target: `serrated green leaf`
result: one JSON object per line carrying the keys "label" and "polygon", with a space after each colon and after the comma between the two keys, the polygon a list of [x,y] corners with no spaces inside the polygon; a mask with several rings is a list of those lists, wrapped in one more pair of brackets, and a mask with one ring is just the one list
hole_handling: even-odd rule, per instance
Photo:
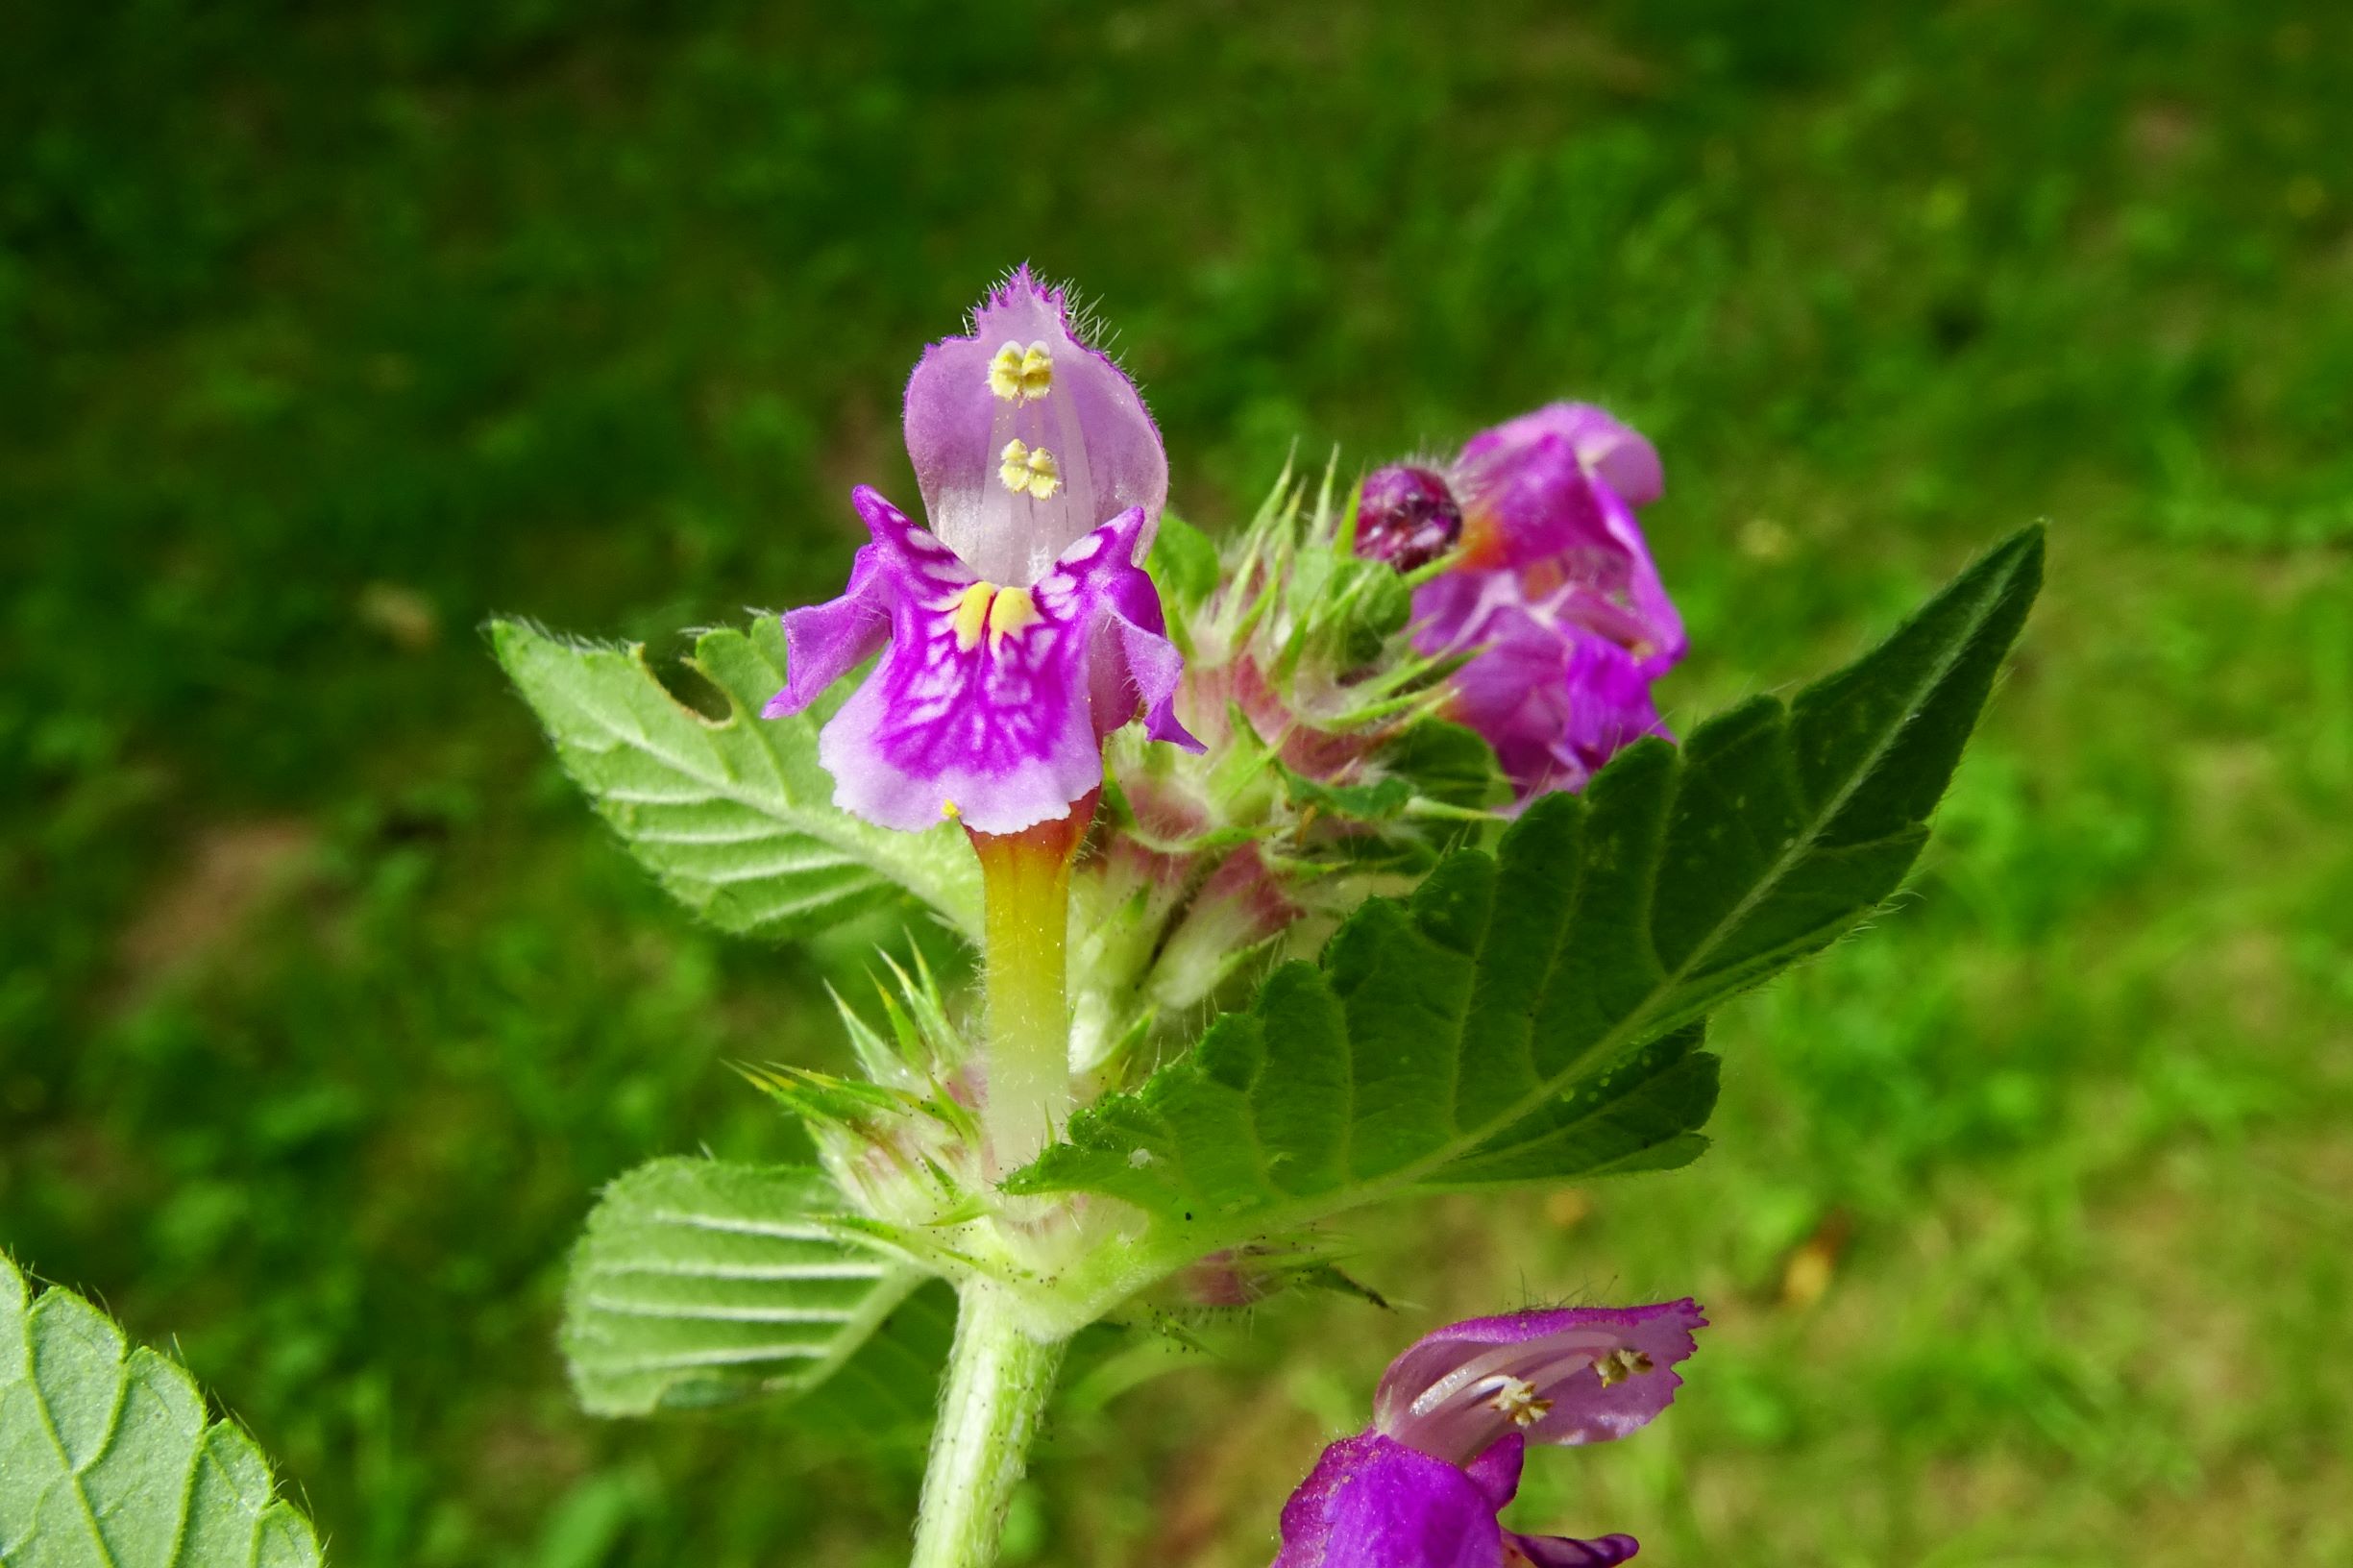
{"label": "serrated green leaf", "polygon": [[1712,1113],[1718,1093],[1719,1059],[1700,1048],[1705,1026],[1701,1020],[1654,1042],[1495,1133],[1468,1153],[1448,1163],[1423,1185],[1467,1187],[1599,1176],[1672,1168],[1688,1163],[1703,1153],[1708,1140],[1698,1132]]}
{"label": "serrated green leaf", "polygon": [[1540,799],[1511,827],[1495,857],[1465,850],[1446,857],[1408,901],[1375,900],[1349,917],[1316,965],[1289,964],[1270,976],[1250,1012],[1218,1018],[1192,1051],[1145,1083],[1072,1117],[1067,1139],[1007,1180],[1014,1193],[1088,1190],[1124,1198],[1160,1217],[1168,1250],[1205,1251],[1253,1234],[1288,1228],[1386,1193],[1654,1167],[1690,1158],[1714,1096],[1714,1061],[1698,1050],[1698,1022],[1716,1003],[1833,942],[1896,891],[2040,581],[2041,535],[2029,529],[1990,552],[1872,653],[1782,704],[1760,698],[1699,728],[1680,749],[1648,741],[1618,757],[1581,796]]}
{"label": "serrated green leaf", "polygon": [[515,621],[494,622],[489,632],[497,656],[548,731],[565,767],[638,859],[687,906],[727,931],[788,936],[815,931],[910,893],[969,935],[979,930],[978,869],[962,835],[950,826],[915,835],[876,827],[832,806],[833,782],[817,762],[817,715],[763,720],[758,710],[784,683],[782,632],[766,617],[748,629],[705,631],[689,664],[728,699],[730,714],[715,722],[676,700],[648,667],[643,647],[599,647],[565,641]]}
{"label": "serrated green leaf", "polygon": [[0,1564],[10,1568],[314,1568],[323,1561],[312,1528],[292,1503],[279,1499],[272,1470],[246,1434],[230,1421],[209,1419],[202,1394],[184,1369],[150,1349],[133,1349],[110,1318],[68,1290],[51,1288],[36,1298],[12,1262],[0,1254]]}
{"label": "serrated green leaf", "polygon": [[642,1165],[610,1185],[593,1212],[570,1268],[562,1339],[576,1391],[586,1409],[601,1415],[625,1415],[727,1403],[762,1395],[804,1394],[840,1370],[924,1277],[908,1267],[842,1238],[822,1221],[842,1204],[822,1172],[800,1166],[764,1167],[675,1157]]}

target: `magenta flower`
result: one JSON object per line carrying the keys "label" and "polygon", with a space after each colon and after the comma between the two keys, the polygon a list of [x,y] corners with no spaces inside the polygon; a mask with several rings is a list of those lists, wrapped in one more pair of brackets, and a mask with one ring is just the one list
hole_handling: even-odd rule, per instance
{"label": "magenta flower", "polygon": [[1666,734],[1651,697],[1650,684],[1679,659],[1687,647],[1683,627],[1650,556],[1633,509],[1658,498],[1663,484],[1655,451],[1639,434],[1593,405],[1556,403],[1475,436],[1444,471],[1397,464],[1368,477],[1360,504],[1358,549],[1407,570],[1437,556],[1451,518],[1459,517],[1457,563],[1415,590],[1415,647],[1425,654],[1474,653],[1456,678],[1456,717],[1488,739],[1522,799],[1547,790],[1580,788],[1616,750],[1646,734]]}
{"label": "magenta flower", "polygon": [[1470,1320],[1431,1334],[1392,1361],[1380,1384],[1371,1430],[1330,1446],[1282,1512],[1282,1545],[1272,1568],[1597,1568],[1632,1558],[1639,1544],[1622,1533],[1587,1540],[1520,1534],[1504,1529],[1498,1517],[1516,1493],[1527,1443],[1580,1444],[1620,1438],[1646,1424],[1669,1404],[1681,1380],[1673,1368],[1694,1351],[1693,1332],[1706,1324],[1696,1303],[1687,1300],[1630,1309],[1562,1309]]}
{"label": "magenta flower", "polygon": [[972,333],[933,344],[915,371],[905,395],[905,435],[931,527],[918,527],[872,488],[858,486],[851,498],[870,533],[840,599],[787,613],[788,684],[763,710],[771,718],[798,712],[859,663],[880,651],[878,666],[820,734],[820,760],[835,779],[835,804],[882,826],[916,831],[953,818],[983,833],[1009,834],[1062,816],[1102,783],[1102,738],[1142,713],[1149,735],[1198,750],[1172,709],[1183,660],[1167,637],[1157,589],[1141,567],[1166,496],[1166,461],[1158,432],[1135,387],[1112,361],[1075,337],[1062,291],[1044,288],[1022,267],[975,310]]}

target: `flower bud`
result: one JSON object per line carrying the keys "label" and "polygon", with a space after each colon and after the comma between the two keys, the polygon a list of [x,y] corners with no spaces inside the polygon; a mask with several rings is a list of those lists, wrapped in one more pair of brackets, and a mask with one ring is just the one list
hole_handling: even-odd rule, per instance
{"label": "flower bud", "polygon": [[1400,572],[1410,572],[1439,558],[1454,547],[1461,535],[1463,513],[1445,478],[1430,469],[1401,464],[1377,469],[1364,482],[1360,502],[1355,547],[1359,555],[1387,563]]}

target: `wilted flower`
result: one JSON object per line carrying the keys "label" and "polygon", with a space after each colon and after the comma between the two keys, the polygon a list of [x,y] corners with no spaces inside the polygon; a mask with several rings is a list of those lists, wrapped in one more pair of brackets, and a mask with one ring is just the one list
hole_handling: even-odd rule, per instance
{"label": "wilted flower", "polygon": [[863,660],[882,650],[882,661],[820,735],[820,760],[836,780],[835,803],[883,826],[915,831],[953,818],[983,833],[1009,834],[1062,816],[1102,783],[1102,737],[1142,713],[1149,735],[1198,748],[1172,710],[1183,659],[1166,636],[1158,591],[1141,567],[1166,496],[1166,461],[1158,432],[1134,386],[1111,360],[1076,338],[1062,295],[1019,269],[976,309],[972,333],[933,344],[916,369],[905,395],[905,436],[931,527],[918,527],[870,486],[851,496],[870,533],[840,599],[787,613],[788,684],[763,710],[771,718],[797,712]]}
{"label": "wilted flower", "polygon": [[1437,555],[1427,549],[1451,505],[1459,516],[1459,550],[1454,565],[1416,588],[1414,644],[1425,654],[1474,653],[1456,678],[1456,717],[1487,738],[1522,798],[1547,790],[1579,788],[1613,752],[1644,734],[1665,734],[1650,694],[1651,682],[1679,659],[1687,647],[1682,625],[1652,562],[1633,509],[1657,498],[1663,485],[1656,453],[1642,436],[1592,404],[1555,404],[1481,433],[1443,471],[1401,465],[1379,470],[1364,482],[1357,533],[1359,551],[1409,570]]}
{"label": "wilted flower", "polygon": [[1428,1335],[1392,1361],[1380,1384],[1371,1430],[1331,1446],[1284,1509],[1277,1568],[1595,1568],[1630,1559],[1639,1545],[1622,1533],[1586,1540],[1521,1534],[1503,1529],[1498,1516],[1514,1497],[1529,1442],[1569,1445],[1615,1439],[1646,1424],[1669,1404],[1681,1380],[1673,1368],[1694,1350],[1693,1332],[1705,1324],[1697,1304],[1687,1300],[1628,1309],[1567,1309],[1518,1313],[1461,1322]]}

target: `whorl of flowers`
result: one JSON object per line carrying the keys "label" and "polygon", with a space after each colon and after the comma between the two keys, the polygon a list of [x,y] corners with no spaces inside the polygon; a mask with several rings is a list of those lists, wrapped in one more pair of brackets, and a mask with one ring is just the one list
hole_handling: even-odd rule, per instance
{"label": "whorl of flowers", "polygon": [[1662,493],[1661,465],[1649,441],[1597,406],[1553,404],[1477,435],[1443,468],[1398,464],[1376,472],[1364,483],[1357,531],[1359,550],[1408,570],[1450,555],[1449,566],[1415,589],[1413,645],[1425,654],[1470,654],[1456,675],[1453,715],[1489,740],[1521,798],[1553,789],[1579,789],[1617,749],[1646,734],[1664,734],[1650,686],[1681,657],[1687,646],[1681,623],[1661,582],[1634,513]]}
{"label": "whorl of flowers", "polygon": [[[875,664],[819,736],[840,808],[911,833],[960,821],[980,850],[993,920],[1023,932],[1046,969],[992,959],[993,977],[1028,976],[1033,993],[992,992],[993,1015],[1067,1063],[1023,1068],[1040,1108],[1010,1116],[1008,1054],[949,1070],[932,1112],[995,1101],[989,1142],[1024,1145],[1122,1073],[1131,1050],[1273,952],[1306,953],[1369,894],[1406,890],[1447,848],[1545,790],[1578,788],[1620,747],[1662,729],[1649,689],[1686,646],[1633,514],[1661,491],[1657,455],[1636,432],[1591,405],[1554,404],[1475,436],[1450,463],[1388,465],[1350,494],[1333,468],[1317,483],[1287,475],[1225,550],[1165,512],[1168,463],[1157,429],[1131,380],[1079,335],[1065,295],[1019,268],[985,298],[966,332],[930,346],[905,389],[905,439],[922,496],[925,527],[864,485],[850,499],[870,532],[840,598],[786,614],[787,681],[766,713],[796,714],[870,658]],[[941,1148],[938,1115],[914,1136],[894,1117],[856,1116],[914,1168],[1000,1170],[1008,1149],[960,1164]],[[1068,898],[1068,950],[1045,928],[1063,920],[1024,905]]]}

